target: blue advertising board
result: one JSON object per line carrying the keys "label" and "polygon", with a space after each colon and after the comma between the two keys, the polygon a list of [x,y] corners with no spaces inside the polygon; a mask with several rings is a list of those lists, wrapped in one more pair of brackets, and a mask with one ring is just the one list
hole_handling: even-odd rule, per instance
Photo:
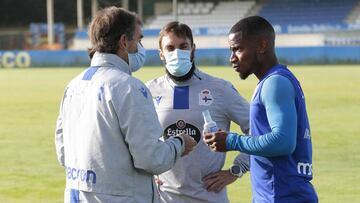
{"label": "blue advertising board", "polygon": [[[89,66],[90,60],[86,51],[70,51],[65,50],[61,51],[0,51],[0,68],[16,68],[39,67],[84,67]],[[360,46],[350,46],[334,47],[328,46],[326,47],[282,47],[276,48],[277,55],[280,61],[287,64],[358,64],[360,63]],[[224,48],[212,49],[197,49],[195,55],[196,63],[201,66],[206,65],[220,66],[229,65],[229,61],[230,53],[229,49]],[[145,66],[160,66],[164,64],[159,58],[158,50],[146,50],[147,56]]]}

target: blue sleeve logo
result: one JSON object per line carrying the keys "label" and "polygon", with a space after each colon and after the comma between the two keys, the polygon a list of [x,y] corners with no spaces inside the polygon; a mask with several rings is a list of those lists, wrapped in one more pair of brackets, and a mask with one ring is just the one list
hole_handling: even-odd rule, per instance
{"label": "blue sleeve logo", "polygon": [[147,96],[147,92],[145,88],[143,87],[142,87],[139,89],[141,93],[142,93],[145,98],[147,98],[148,94]]}

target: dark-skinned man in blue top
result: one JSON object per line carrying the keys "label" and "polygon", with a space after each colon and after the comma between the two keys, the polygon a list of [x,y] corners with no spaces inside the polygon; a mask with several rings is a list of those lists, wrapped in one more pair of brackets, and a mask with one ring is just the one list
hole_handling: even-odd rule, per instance
{"label": "dark-skinned man in blue top", "polygon": [[316,191],[311,183],[312,177],[312,148],[310,128],[306,110],[305,98],[299,82],[286,66],[279,64],[275,52],[275,31],[269,22],[260,16],[253,16],[242,19],[233,26],[229,33],[229,41],[231,53],[230,61],[235,71],[239,73],[241,79],[245,79],[253,73],[259,80],[250,104],[250,135],[246,136],[220,130],[214,133],[204,133],[204,140],[212,150],[221,152],[236,150],[250,154],[250,171],[254,203],[309,203],[318,202]]}

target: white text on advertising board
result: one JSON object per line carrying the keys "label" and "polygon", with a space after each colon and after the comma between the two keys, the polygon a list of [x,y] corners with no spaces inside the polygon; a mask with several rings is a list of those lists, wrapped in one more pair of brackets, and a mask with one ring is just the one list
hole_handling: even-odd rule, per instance
{"label": "white text on advertising board", "polygon": [[15,52],[13,51],[7,51],[3,52],[0,52],[0,67],[3,68],[25,68],[30,66],[31,62],[31,58],[29,53],[24,51]]}

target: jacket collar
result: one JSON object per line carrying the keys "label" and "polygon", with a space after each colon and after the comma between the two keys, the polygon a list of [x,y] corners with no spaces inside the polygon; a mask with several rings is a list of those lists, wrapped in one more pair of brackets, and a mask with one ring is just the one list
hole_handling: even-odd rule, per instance
{"label": "jacket collar", "polygon": [[115,67],[126,73],[131,74],[129,65],[121,58],[118,55],[109,53],[105,53],[95,52],[91,61],[91,66],[111,67]]}

